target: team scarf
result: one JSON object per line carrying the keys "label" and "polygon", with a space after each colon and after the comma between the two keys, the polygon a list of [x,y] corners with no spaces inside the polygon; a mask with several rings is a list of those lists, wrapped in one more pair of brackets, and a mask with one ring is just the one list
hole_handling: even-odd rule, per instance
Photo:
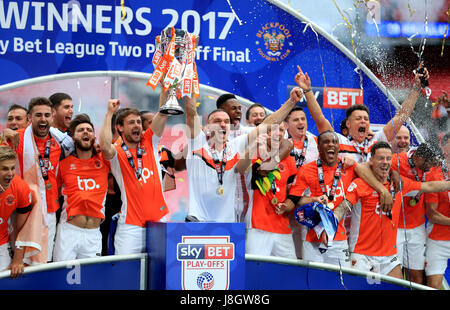
{"label": "team scarf", "polygon": [[[23,175],[20,176],[26,181],[30,188],[32,196],[32,209],[27,220],[20,231],[15,233],[17,234],[15,246],[19,248],[24,248],[24,262],[30,265],[33,265],[47,262],[48,234],[48,224],[46,220],[47,208],[45,183],[39,163],[39,152],[36,145],[31,125],[29,125],[24,132],[22,169],[18,169],[18,171],[22,170]],[[55,128],[51,127],[50,134],[59,145],[65,157],[73,152],[74,148],[73,141],[67,134],[62,132]]]}

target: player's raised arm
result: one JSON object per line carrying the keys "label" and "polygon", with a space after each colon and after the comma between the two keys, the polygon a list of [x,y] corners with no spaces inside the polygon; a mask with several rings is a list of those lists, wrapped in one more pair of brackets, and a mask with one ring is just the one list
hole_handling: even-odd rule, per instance
{"label": "player's raised arm", "polygon": [[398,132],[401,127],[404,123],[411,115],[414,109],[422,88],[421,82],[421,78],[429,79],[429,74],[426,68],[423,67],[423,63],[419,64],[419,69],[423,68],[423,73],[416,72],[415,75],[414,84],[408,96],[402,104],[397,111],[395,115],[385,126],[383,130],[388,141],[393,140],[396,132]]}
{"label": "player's raised arm", "polygon": [[105,159],[109,160],[113,158],[116,153],[116,151],[112,143],[111,119],[114,113],[119,109],[120,103],[120,99],[108,99],[108,105],[107,110],[104,121],[99,134],[99,145]]}
{"label": "player's raised arm", "polygon": [[316,99],[312,90],[311,89],[311,81],[307,73],[303,73],[300,67],[301,66],[297,66],[298,72],[294,79],[296,83],[303,91],[306,101],[308,109],[312,117],[316,124],[319,133],[330,130],[334,132],[334,130],[329,121],[325,117],[319,104]]}

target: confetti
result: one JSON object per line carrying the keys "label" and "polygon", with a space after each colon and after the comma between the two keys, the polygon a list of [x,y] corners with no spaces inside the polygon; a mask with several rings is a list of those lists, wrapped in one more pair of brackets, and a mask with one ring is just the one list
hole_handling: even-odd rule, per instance
{"label": "confetti", "polygon": [[121,3],[122,15],[121,19],[124,20],[127,14],[125,8],[124,0],[121,0]]}
{"label": "confetti", "polygon": [[354,41],[352,32],[352,28],[351,24],[348,20],[343,14],[339,7],[335,1],[336,0],[332,0],[332,1],[336,7],[339,13],[345,22],[349,31],[351,39],[351,42],[354,54],[356,55],[356,51]]}
{"label": "confetti", "polygon": [[443,57],[443,55],[445,43],[446,38],[447,34],[448,27],[450,20],[450,8],[449,8],[446,13],[446,14],[448,17],[447,22],[444,33],[443,37],[441,53],[440,56]]}
{"label": "confetti", "polygon": [[408,8],[410,15],[411,18],[416,11],[416,9],[412,10],[411,7],[410,3],[409,2],[408,0]]}
{"label": "confetti", "polygon": [[230,0],[227,0],[227,2],[231,10],[238,22],[241,27],[242,23],[241,21],[235,12],[230,2]]}

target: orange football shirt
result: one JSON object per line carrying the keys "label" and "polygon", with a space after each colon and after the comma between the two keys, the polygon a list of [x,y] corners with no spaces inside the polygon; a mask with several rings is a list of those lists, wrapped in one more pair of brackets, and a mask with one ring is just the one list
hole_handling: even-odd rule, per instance
{"label": "orange football shirt", "polygon": [[[51,184],[51,188],[46,190],[47,213],[51,213],[56,212],[59,208],[59,196],[57,184],[57,177],[56,177],[58,166],[61,156],[61,149],[59,145],[53,137],[49,134],[47,138],[42,139],[34,136],[35,143],[36,141],[36,146],[43,159],[44,155],[46,141],[51,138],[50,152],[49,163],[48,176],[48,180],[44,182],[47,184]],[[19,145],[16,151],[19,160],[20,168],[21,175],[23,176],[23,155],[24,139],[25,129],[20,129],[16,131],[19,133],[20,141]],[[40,168],[38,162],[36,162],[38,169]]]}
{"label": "orange football shirt", "polygon": [[10,186],[6,190],[0,194],[0,245],[6,244],[9,240],[8,224],[8,220],[13,212],[17,209],[25,208],[31,205],[32,198],[30,189],[27,183],[19,176],[15,175],[11,182]]}
{"label": "orange football shirt", "polygon": [[275,206],[270,201],[275,197],[280,202],[284,202],[287,195],[287,182],[290,177],[296,175],[297,170],[294,158],[292,156],[288,156],[277,165],[280,173],[280,179],[275,179],[275,188],[276,186],[275,194],[269,190],[264,196],[259,190],[255,189],[253,193],[252,210],[252,227],[258,229],[275,233],[284,234],[290,234],[291,230],[289,227],[289,220],[287,214],[279,215],[275,213]]}
{"label": "orange football shirt", "polygon": [[[319,181],[318,172],[317,161],[312,162],[303,166],[298,172],[295,185],[291,189],[289,193],[291,195],[298,196],[302,196],[304,191],[309,188],[311,193],[311,197],[318,197],[324,194],[322,191]],[[356,177],[354,169],[357,164],[344,170],[341,167],[341,174],[334,197],[333,203],[336,208],[343,200],[344,198],[344,191],[350,184],[355,177]],[[330,167],[323,165],[324,182],[328,195],[331,190],[335,172],[338,165],[337,163],[334,167]],[[339,241],[347,239],[345,229],[343,224],[344,218],[339,223],[337,232],[335,236],[334,240]],[[314,230],[310,229],[307,234],[306,241],[313,242],[320,242]],[[341,187],[343,183],[344,188]]]}
{"label": "orange football shirt", "polygon": [[[161,181],[161,175],[157,145],[159,138],[154,135],[150,127],[142,134],[141,145],[143,150],[142,165],[143,170],[140,179],[138,180],[134,170],[130,165],[126,155],[120,144],[115,146],[117,153],[110,161],[112,173],[116,179],[121,191],[122,204],[120,221],[125,221],[123,223],[145,227],[147,221],[158,221],[169,212],[163,196]],[[137,148],[129,149],[132,155],[135,167],[138,167],[137,162]]]}
{"label": "orange football shirt", "polygon": [[108,186],[108,173],[110,169],[110,163],[104,160],[100,152],[89,159],[80,159],[72,155],[64,159],[60,162],[58,174],[58,184],[61,188],[61,193],[64,197],[64,209],[67,214],[67,220],[73,216],[78,215],[84,215],[99,218],[104,218],[104,203]]}
{"label": "orange football shirt", "polygon": [[[352,217],[351,242],[350,247],[353,252],[365,255],[376,256],[389,256],[397,254],[396,246],[398,222],[401,209],[401,192],[395,194],[394,204],[391,211],[393,219],[389,219],[387,215],[381,209],[379,195],[376,191],[361,178],[356,178],[350,185],[346,192],[346,199],[354,205],[361,199],[360,210],[355,210],[356,206],[354,206]],[[420,190],[421,184],[403,176],[403,187],[402,189],[403,195]],[[389,183],[384,184],[389,190]]]}
{"label": "orange football shirt", "polygon": [[[450,217],[450,191],[444,191],[446,192],[432,193],[426,193],[424,198],[426,203],[438,203],[437,212],[438,212],[447,217]],[[430,231],[428,235],[428,238],[439,241],[450,241],[450,226],[433,223],[429,220],[426,227],[430,226]],[[435,180],[443,181],[446,180],[450,180],[450,178],[446,179],[441,167],[439,166],[432,169],[431,172],[435,176]]]}
{"label": "orange football shirt", "polygon": [[[400,211],[400,215],[399,228],[405,229],[411,229],[419,226],[425,223],[425,210],[423,193],[420,198],[417,202],[415,206],[410,206],[410,200],[415,197],[404,197],[403,201],[404,203],[404,210],[405,224],[403,218],[403,210]],[[408,153],[395,153],[393,154],[391,170],[397,171],[402,176],[404,176],[410,179],[415,180],[415,176],[413,170],[410,166],[408,162]],[[425,173],[425,176],[423,180],[423,171],[416,167],[417,174],[420,181],[430,181],[434,179],[431,171]]]}

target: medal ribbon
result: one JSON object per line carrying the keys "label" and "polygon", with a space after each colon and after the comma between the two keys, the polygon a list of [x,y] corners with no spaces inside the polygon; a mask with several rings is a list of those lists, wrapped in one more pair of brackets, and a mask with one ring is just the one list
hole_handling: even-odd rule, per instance
{"label": "medal ribbon", "polygon": [[[296,164],[297,169],[298,168],[303,165],[303,163],[306,157],[306,153],[308,145],[308,139],[306,135],[305,138],[302,150],[300,151],[294,147],[289,155],[294,156]],[[292,143],[292,138],[291,141]]]}
{"label": "medal ribbon", "polygon": [[[422,175],[422,179],[421,181],[419,177],[414,163],[413,162],[411,157],[409,157],[408,160],[409,165],[412,170],[413,173],[416,181],[419,182],[425,182],[426,178],[426,174],[424,171]],[[422,193],[423,192],[419,192],[414,198],[416,201],[417,202],[420,200]]]}
{"label": "medal ribbon", "polygon": [[[390,177],[388,175],[389,190],[391,195],[393,199],[394,201],[395,199],[395,189],[392,181]],[[387,217],[391,220],[392,220],[392,215],[391,211],[388,211],[386,214]]]}
{"label": "medal ribbon", "polygon": [[137,159],[137,170],[134,163],[132,154],[131,153],[125,143],[121,143],[123,144],[121,146],[124,151],[130,166],[134,171],[137,179],[139,180],[142,174],[143,166],[142,162],[143,150],[140,146],[140,142],[139,144],[138,142],[136,155]]}
{"label": "medal ribbon", "polygon": [[43,177],[45,181],[48,181],[48,176],[49,162],[51,143],[51,136],[50,139],[47,140],[45,144],[44,154],[44,158],[42,158],[41,154],[39,154],[38,159],[39,164],[42,174]]}
{"label": "medal ribbon", "polygon": [[342,162],[341,164],[340,160],[335,171],[334,174],[332,185],[329,195],[327,192],[326,187],[324,183],[324,180],[323,167],[320,159],[317,159],[317,166],[319,183],[323,194],[327,196],[329,201],[330,202],[334,201],[334,198],[339,180],[341,175],[341,168]]}
{"label": "medal ribbon", "polygon": [[[266,196],[269,200],[272,205],[275,205],[278,203],[278,198],[276,196],[277,191],[277,187],[275,181],[276,183],[276,178],[274,177],[271,184],[270,191],[267,191],[267,195]],[[276,202],[275,204],[273,203],[273,199],[277,199],[274,201]]]}
{"label": "medal ribbon", "polygon": [[220,185],[220,187],[223,183],[223,175],[224,173],[227,160],[226,157],[226,145],[223,150],[222,159],[222,161],[221,162],[218,158],[217,152],[212,148],[210,148],[211,154],[213,158],[215,166],[215,169],[217,173],[218,181]]}

